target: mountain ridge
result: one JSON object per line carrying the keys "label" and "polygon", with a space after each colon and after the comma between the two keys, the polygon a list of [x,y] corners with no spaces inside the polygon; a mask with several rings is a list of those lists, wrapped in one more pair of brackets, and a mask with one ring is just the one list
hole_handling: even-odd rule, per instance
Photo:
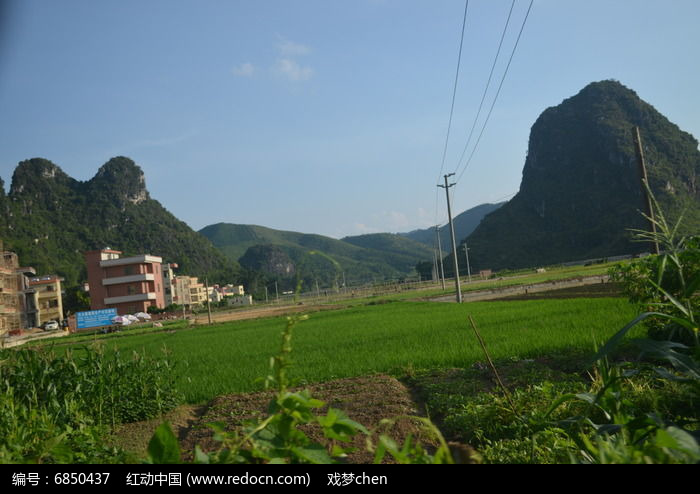
{"label": "mountain ridge", "polygon": [[633,241],[630,229],[646,229],[647,223],[639,212],[645,208],[632,129],[639,125],[644,147],[650,186],[667,217],[674,220],[685,209],[685,232],[697,233],[700,226],[700,153],[697,140],[679,128],[633,91],[617,81],[608,80],[589,84],[575,95],[543,111],[532,127],[520,190],[506,205],[486,217],[467,239],[470,250],[470,259],[477,269],[519,268],[647,251],[649,247]]}
{"label": "mountain ridge", "polygon": [[199,235],[168,211],[147,192],[143,170],[129,158],[118,156],[107,161],[90,180],[82,182],[70,177],[56,164],[43,158],[34,158],[20,162],[14,171],[9,194],[0,196],[5,220],[0,226],[0,233],[8,249],[16,250],[23,264],[33,265],[39,273],[56,273],[66,278],[66,285],[70,286],[86,280],[83,252],[109,246],[129,254],[148,252],[180,265],[180,273],[210,277],[214,280],[233,282],[240,277],[240,268],[217,251],[209,241]]}

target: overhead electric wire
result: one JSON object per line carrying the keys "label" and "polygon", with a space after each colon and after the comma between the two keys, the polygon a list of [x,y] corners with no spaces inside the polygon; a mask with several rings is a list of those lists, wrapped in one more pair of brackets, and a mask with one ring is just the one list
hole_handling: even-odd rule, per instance
{"label": "overhead electric wire", "polygon": [[[534,0],[531,0],[512,51],[507,65],[501,80],[497,91],[481,130],[473,149],[469,157],[462,170],[459,174],[456,181],[458,183],[471,162],[482,137],[501,91],[504,82],[520,40],[525,26],[532,8]],[[459,170],[460,164],[459,162],[456,170]]]}
{"label": "overhead electric wire", "polygon": [[457,169],[462,161],[471,141],[475,129],[482,110],[483,106],[493,75],[501,50],[505,38],[516,0],[512,0],[512,3],[507,18],[500,40],[496,54],[493,61],[486,85],[483,92],[480,104],[465,145],[459,159]]}
{"label": "overhead electric wire", "polygon": [[[438,177],[438,183],[443,172],[449,140],[453,116],[460,69],[464,36],[466,24],[469,0],[465,0],[465,5],[458,57],[456,72],[453,90],[450,114],[442,158],[440,171]],[[437,222],[438,206],[438,190],[436,189],[436,211],[435,216]]]}

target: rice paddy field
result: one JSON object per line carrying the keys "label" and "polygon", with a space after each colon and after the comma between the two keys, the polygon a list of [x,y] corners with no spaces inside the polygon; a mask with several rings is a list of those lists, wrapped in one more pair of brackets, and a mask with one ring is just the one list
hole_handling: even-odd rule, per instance
{"label": "rice paddy field", "polygon": [[[494,359],[522,359],[571,352],[592,352],[596,341],[599,345],[636,316],[634,307],[621,298],[577,299],[469,303],[461,305],[445,303],[397,301],[315,313],[294,327],[291,375],[302,383],[321,382],[340,378],[382,373],[404,376],[418,370],[467,367],[485,358],[468,322],[468,314],[474,318],[491,354]],[[222,394],[252,391],[262,388],[261,378],[268,374],[270,357],[279,352],[281,334],[287,318],[269,318],[186,328],[105,340],[100,344],[124,352],[139,351],[155,356],[165,349],[176,364],[179,377],[178,385],[189,403],[202,403]],[[77,352],[85,345],[74,345]]]}
{"label": "rice paddy field", "polygon": [[[483,280],[475,273],[472,277],[472,282],[467,282],[467,277],[462,274],[460,278],[462,292],[496,289],[519,285],[523,285],[576,278],[608,274],[611,267],[620,264],[618,261],[609,263],[597,264],[586,266],[570,266],[548,267],[545,272],[537,273],[532,270],[526,270],[491,279]],[[396,300],[409,300],[417,297],[428,298],[454,294],[454,279],[446,279],[446,289],[441,289],[439,282],[429,282],[398,284],[391,283],[372,287],[353,287],[342,293],[331,294],[327,297],[321,297],[329,303],[334,303],[341,300],[346,303],[355,304],[361,304],[378,296],[383,298],[387,297]],[[313,292],[304,293],[303,298],[313,298]],[[348,291],[355,292],[353,297],[348,296]]]}

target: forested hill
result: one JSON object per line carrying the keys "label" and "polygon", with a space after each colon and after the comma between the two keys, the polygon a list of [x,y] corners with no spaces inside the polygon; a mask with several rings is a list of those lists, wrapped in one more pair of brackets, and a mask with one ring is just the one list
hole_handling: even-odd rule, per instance
{"label": "forested hill", "polygon": [[544,111],[533,125],[519,193],[505,205],[486,217],[469,237],[470,259],[476,269],[518,268],[647,251],[649,245],[633,242],[629,229],[646,228],[647,224],[639,212],[644,206],[632,128],[639,126],[644,147],[650,185],[668,218],[675,219],[685,210],[684,232],[700,233],[700,153],[697,139],[680,129],[630,89],[615,81],[608,80],[589,84],[576,95]]}
{"label": "forested hill", "polygon": [[116,157],[105,163],[91,180],[83,182],[71,178],[59,167],[46,159],[36,158],[21,162],[15,169],[9,194],[0,193],[0,207],[3,212],[0,232],[5,244],[5,249],[17,252],[23,265],[34,266],[39,274],[58,274],[65,277],[67,286],[72,286],[86,279],[83,251],[109,247],[123,251],[125,255],[147,253],[163,257],[164,261],[179,263],[181,273],[208,277],[213,281],[235,282],[240,278],[240,266],[225,257],[208,241],[170,213],[157,201],[151,198],[146,188],[143,171],[130,158]]}
{"label": "forested hill", "polygon": [[240,260],[242,266],[252,270],[262,270],[275,279],[281,278],[289,287],[300,276],[307,285],[314,285],[316,281],[326,286],[332,286],[345,276],[346,281],[355,283],[403,277],[414,272],[414,267],[418,262],[432,259],[432,251],[427,246],[395,234],[375,234],[350,237],[339,240],[320,235],[278,230],[255,225],[245,225],[221,223],[206,227],[199,231],[232,260]]}
{"label": "forested hill", "polygon": [[[460,242],[471,234],[483,219],[487,215],[501,207],[506,202],[501,202],[494,204],[486,203],[474,207],[461,213],[453,218],[455,232],[456,242]],[[436,244],[435,228],[429,228],[427,229],[420,229],[405,233],[400,233],[400,235],[432,247]],[[451,251],[451,242],[449,225],[447,224],[439,228],[440,233],[441,245],[444,253]]]}

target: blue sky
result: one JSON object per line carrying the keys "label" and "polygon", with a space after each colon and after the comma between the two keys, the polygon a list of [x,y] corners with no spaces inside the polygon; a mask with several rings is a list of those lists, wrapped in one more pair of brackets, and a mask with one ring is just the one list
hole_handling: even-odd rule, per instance
{"label": "blue sky", "polygon": [[[0,0],[0,175],[8,187],[17,162],[33,157],[47,157],[76,179],[88,181],[111,156],[127,155],[143,168],[150,194],[195,230],[216,222],[244,223],[339,237],[381,231],[407,231],[446,221],[444,191],[436,189],[449,116],[464,2],[448,0],[146,1]],[[696,0],[536,0],[489,123],[469,167],[454,190],[455,212],[516,193],[519,187],[530,128],[542,110],[572,96],[592,80],[619,79],[684,130],[700,137],[699,4]],[[511,0],[471,0],[445,172],[454,171],[473,122],[510,5]],[[491,103],[530,1],[517,0],[486,105]]]}

